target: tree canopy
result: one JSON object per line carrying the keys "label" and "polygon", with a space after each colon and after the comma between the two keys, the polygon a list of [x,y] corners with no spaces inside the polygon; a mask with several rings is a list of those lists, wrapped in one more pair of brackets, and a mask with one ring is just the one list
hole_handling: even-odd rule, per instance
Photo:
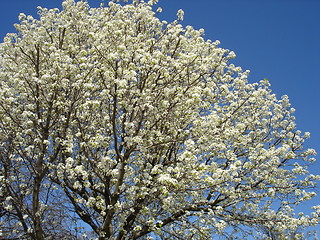
{"label": "tree canopy", "polygon": [[204,40],[204,31],[182,26],[183,10],[178,11],[178,19],[170,23],[157,18],[156,1],[109,2],[107,6],[91,9],[86,1],[64,0],[62,10],[39,8],[39,19],[21,14],[16,33],[8,33],[0,47],[0,234],[7,239],[107,239],[114,240],[137,239],[210,239],[218,236],[229,239],[250,237],[267,238],[266,231],[283,239],[299,228],[318,225],[318,206],[311,215],[295,214],[294,207],[316,195],[313,190],[319,177],[309,173],[307,167],[314,160],[315,150],[304,148],[304,140],[310,136],[296,129],[294,112],[286,95],[279,99],[271,91],[269,82],[265,79],[257,83],[249,83],[247,79],[249,71],[244,71],[229,61],[236,56],[233,52],[219,47],[219,41]]}

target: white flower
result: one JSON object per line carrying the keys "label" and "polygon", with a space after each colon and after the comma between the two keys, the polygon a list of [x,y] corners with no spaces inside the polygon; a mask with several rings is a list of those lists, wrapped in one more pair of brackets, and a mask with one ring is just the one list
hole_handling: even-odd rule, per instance
{"label": "white flower", "polygon": [[181,9],[179,9],[177,13],[178,20],[183,20],[184,15],[184,11]]}
{"label": "white flower", "polygon": [[91,206],[95,205],[96,201],[97,200],[93,197],[89,197],[86,204],[88,207],[93,207]]}

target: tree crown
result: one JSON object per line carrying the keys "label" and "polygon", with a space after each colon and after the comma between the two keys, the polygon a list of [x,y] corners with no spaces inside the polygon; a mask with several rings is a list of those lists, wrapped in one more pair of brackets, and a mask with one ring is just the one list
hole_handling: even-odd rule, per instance
{"label": "tree crown", "polygon": [[64,239],[78,237],[78,230],[66,227],[67,222],[86,223],[90,229],[90,236],[102,239],[150,239],[158,237],[165,239],[208,239],[214,235],[245,236],[262,226],[268,230],[284,236],[300,227],[318,224],[317,210],[311,217],[294,215],[293,207],[316,194],[308,189],[315,187],[317,176],[308,173],[306,164],[314,161],[314,150],[303,148],[304,141],[309,135],[296,130],[293,112],[287,96],[277,99],[266,79],[256,83],[248,83],[247,78],[249,73],[229,62],[236,55],[231,51],[219,47],[219,41],[204,40],[202,30],[182,26],[183,11],[178,12],[178,19],[170,23],[160,20],[153,9],[156,1],[134,1],[122,4],[111,1],[106,7],[92,8],[84,1],[64,0],[63,10],[39,8],[40,20],[21,14],[16,26],[18,33],[7,35],[0,47],[0,140],[0,172],[1,224],[4,232],[13,230],[16,237],[43,239],[59,235]]}

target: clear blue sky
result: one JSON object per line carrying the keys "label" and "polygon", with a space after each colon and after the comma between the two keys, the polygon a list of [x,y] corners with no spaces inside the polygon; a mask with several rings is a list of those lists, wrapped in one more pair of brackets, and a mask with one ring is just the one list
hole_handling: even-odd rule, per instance
{"label": "clear blue sky", "polygon": [[[296,110],[297,125],[300,130],[311,132],[311,139],[307,142],[308,146],[316,149],[319,154],[319,162],[312,167],[312,172],[320,174],[320,73],[320,16],[320,0],[193,0],[159,0],[158,6],[163,7],[163,12],[160,17],[167,20],[173,20],[178,9],[182,9],[186,12],[183,24],[205,29],[205,38],[213,40],[220,40],[223,47],[234,51],[237,56],[235,63],[245,69],[251,70],[249,81],[255,82],[267,77],[272,84],[271,88],[279,97],[285,94],[289,95],[292,105]],[[18,22],[17,17],[20,12],[36,16],[38,5],[49,8],[60,7],[62,0],[5,0],[0,3],[0,36],[1,40],[6,33],[14,31],[13,24]],[[88,0],[89,4],[94,7],[100,6],[101,0]],[[319,196],[312,204],[320,204]]]}

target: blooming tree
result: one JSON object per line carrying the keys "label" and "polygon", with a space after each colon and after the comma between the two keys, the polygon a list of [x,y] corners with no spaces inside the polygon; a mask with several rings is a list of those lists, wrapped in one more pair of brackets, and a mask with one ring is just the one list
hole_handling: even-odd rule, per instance
{"label": "blooming tree", "polygon": [[[317,206],[311,216],[294,214],[295,206],[316,194],[308,189],[314,188],[318,177],[308,173],[306,165],[313,161],[314,150],[302,148],[304,141],[309,135],[296,130],[293,114],[287,95],[278,100],[271,91],[267,80],[252,84],[247,81],[248,72],[228,62],[236,56],[233,52],[219,47],[219,43],[203,39],[203,31],[181,26],[183,11],[178,11],[178,19],[170,23],[158,19],[155,14],[162,9],[153,10],[156,1],[123,3],[109,2],[107,7],[91,8],[83,1],[64,0],[63,10],[39,8],[39,20],[21,13],[16,35],[8,33],[0,47],[0,200],[0,218],[1,234],[7,238],[32,239],[87,239],[91,238],[121,240],[128,239],[210,239],[215,236],[235,237],[252,235],[261,238],[258,233],[252,233],[260,227],[283,236],[295,229],[318,224]],[[82,230],[76,227],[85,224]]]}

